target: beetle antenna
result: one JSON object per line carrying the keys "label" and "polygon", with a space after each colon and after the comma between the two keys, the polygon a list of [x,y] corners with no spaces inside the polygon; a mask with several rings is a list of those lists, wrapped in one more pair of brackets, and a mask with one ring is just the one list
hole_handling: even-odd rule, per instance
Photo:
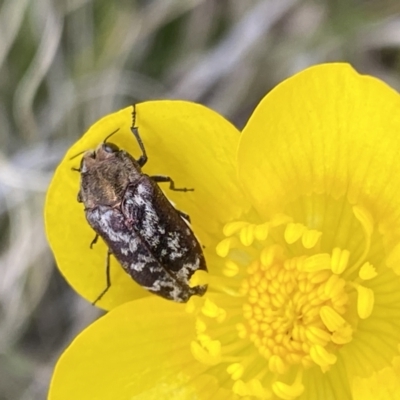
{"label": "beetle antenna", "polygon": [[[110,137],[119,131],[119,128],[118,128],[107,136],[106,137],[103,141],[104,145]],[[83,154],[88,150],[83,150],[85,151],[82,151],[71,157],[70,160],[71,160],[77,157],[82,154]]]}
{"label": "beetle antenna", "polygon": [[103,140],[103,144],[105,144],[109,138],[119,131],[120,128],[117,128],[116,130],[111,133]]}
{"label": "beetle antenna", "polygon": [[69,160],[73,160],[74,159],[80,155],[86,152],[86,150],[85,150],[83,151],[82,151],[71,157]]}

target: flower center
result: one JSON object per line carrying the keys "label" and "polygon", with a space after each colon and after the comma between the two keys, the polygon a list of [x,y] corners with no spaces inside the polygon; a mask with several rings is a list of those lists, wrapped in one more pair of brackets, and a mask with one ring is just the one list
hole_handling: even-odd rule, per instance
{"label": "flower center", "polygon": [[[368,286],[368,281],[377,276],[375,268],[366,260],[371,248],[371,240],[373,232],[373,219],[367,210],[358,206],[348,207],[354,238],[343,240],[343,236],[333,237],[329,227],[325,230],[311,228],[287,215],[276,215],[269,221],[258,224],[242,220],[228,223],[223,227],[224,239],[217,245],[216,253],[226,261],[222,272],[209,277],[210,292],[204,299],[194,299],[189,302],[187,310],[197,314],[196,340],[192,342],[192,353],[197,360],[207,365],[218,366],[226,371],[234,382],[231,390],[237,395],[265,398],[275,394],[278,398],[290,400],[299,397],[305,389],[302,383],[303,371],[317,366],[323,373],[327,371],[337,362],[337,352],[345,345],[351,342],[359,321],[370,317],[374,307],[374,292]],[[343,243],[349,243],[349,248],[344,248]]]}

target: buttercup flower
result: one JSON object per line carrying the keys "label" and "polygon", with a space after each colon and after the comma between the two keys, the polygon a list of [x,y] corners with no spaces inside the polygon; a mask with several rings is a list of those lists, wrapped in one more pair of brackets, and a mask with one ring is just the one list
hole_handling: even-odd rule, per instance
{"label": "buttercup flower", "polygon": [[[346,64],[328,64],[310,68],[285,81],[268,94],[257,107],[241,134],[219,115],[199,105],[176,101],[149,102],[137,105],[137,125],[149,156],[144,173],[170,175],[179,186],[194,187],[194,192],[180,193],[165,191],[179,209],[190,214],[193,229],[203,245],[210,274],[196,273],[192,280],[193,285],[207,282],[210,288],[202,298],[192,297],[187,304],[176,304],[151,295],[138,287],[114,260],[111,265],[111,288],[98,304],[111,311],[80,334],[59,359],[51,383],[49,399],[284,399],[361,399],[363,383],[374,377],[376,395],[400,390],[393,378],[398,372],[398,347],[400,340],[400,141],[400,95],[378,80],[358,74]],[[138,157],[140,153],[130,130],[132,106],[99,120],[70,150],[57,170],[49,190],[46,205],[46,226],[48,237],[59,267],[72,286],[92,302],[105,287],[105,245],[99,242],[90,250],[94,233],[85,221],[82,204],[76,202],[80,176],[70,168],[79,166],[79,158],[71,157],[96,146],[109,134],[118,129],[111,141]],[[389,378],[392,388],[384,387]]]}

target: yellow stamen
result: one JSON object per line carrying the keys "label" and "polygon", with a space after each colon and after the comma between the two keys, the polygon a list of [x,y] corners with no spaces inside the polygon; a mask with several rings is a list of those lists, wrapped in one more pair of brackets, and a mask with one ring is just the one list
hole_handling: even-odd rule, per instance
{"label": "yellow stamen", "polygon": [[276,259],[280,259],[283,253],[283,249],[278,245],[274,245],[266,247],[261,251],[260,257],[260,260],[263,266],[268,267],[271,265],[275,258]]}
{"label": "yellow stamen", "polygon": [[331,259],[329,254],[325,253],[321,253],[309,257],[304,261],[303,267],[304,271],[309,272],[314,272],[323,270],[327,269],[331,269]]}
{"label": "yellow stamen", "polygon": [[223,234],[227,237],[231,236],[238,232],[249,224],[248,222],[240,221],[236,221],[228,223],[223,227]]}
{"label": "yellow stamen", "polygon": [[239,272],[239,265],[231,260],[227,260],[225,263],[224,269],[223,270],[223,274],[228,277],[232,277],[236,276]]}
{"label": "yellow stamen", "polygon": [[327,296],[331,298],[332,298],[338,295],[342,292],[344,288],[346,283],[345,280],[344,280],[340,278],[336,275],[331,275],[331,276],[327,281],[325,285],[324,291]]}
{"label": "yellow stamen", "polygon": [[194,358],[201,363],[207,365],[218,365],[221,361],[221,343],[218,341],[211,341],[200,344],[200,343],[196,341],[191,341],[191,351]]}
{"label": "yellow stamen", "polygon": [[312,326],[307,328],[306,332],[306,336],[311,342],[324,346],[330,341],[331,337],[331,336],[327,331],[314,326]]}
{"label": "yellow stamen", "polygon": [[240,231],[240,236],[239,234],[240,241],[243,245],[248,247],[249,246],[252,244],[255,239],[255,234],[254,236],[255,229],[255,225],[251,224],[246,225],[248,226],[243,227]]}
{"label": "yellow stamen", "polygon": [[235,238],[226,238],[219,242],[216,248],[216,251],[217,255],[223,258],[227,256],[231,248],[232,248],[236,247],[239,242],[237,238],[233,237]]}
{"label": "yellow stamen", "polygon": [[191,288],[192,287],[193,287],[201,285],[206,285],[210,283],[210,278],[211,278],[207,272],[202,270],[197,270],[192,276],[189,283]]}
{"label": "yellow stamen", "polygon": [[303,246],[307,249],[311,249],[312,248],[316,245],[322,234],[323,233],[316,230],[307,230],[303,233],[302,238],[302,242]]}
{"label": "yellow stamen", "polygon": [[306,229],[306,228],[303,224],[297,223],[288,223],[286,227],[284,235],[285,240],[288,244],[292,244],[294,243],[301,238]]}
{"label": "yellow stamen", "polygon": [[346,323],[333,333],[331,339],[333,343],[341,345],[348,343],[352,340],[353,329],[352,329],[350,325]]}
{"label": "yellow stamen", "polygon": [[257,379],[253,379],[246,383],[241,380],[236,381],[233,386],[233,392],[239,396],[243,397],[248,396],[253,396],[260,399],[267,399],[271,397],[271,392],[262,386],[261,382]]}
{"label": "yellow stamen", "polygon": [[323,322],[329,331],[333,332],[337,330],[346,323],[342,316],[339,315],[334,309],[329,306],[323,306],[320,310],[320,316]]}
{"label": "yellow stamen", "polygon": [[302,383],[302,374],[298,373],[295,380],[291,386],[287,384],[279,381],[274,382],[272,386],[273,391],[276,396],[283,400],[293,400],[302,395],[304,391],[304,386]]}
{"label": "yellow stamen", "polygon": [[323,347],[319,345],[313,345],[310,351],[310,355],[313,361],[320,366],[323,371],[324,372],[328,370],[331,365],[335,364],[337,358],[334,354],[330,353]]}
{"label": "yellow stamen", "polygon": [[267,239],[269,231],[269,223],[265,223],[263,224],[257,225],[254,230],[255,239],[259,241],[263,241],[263,240]]}
{"label": "yellow stamen", "polygon": [[246,338],[247,334],[247,330],[244,324],[239,323],[237,324],[236,325],[236,329],[238,333],[239,338],[243,339]]}
{"label": "yellow stamen", "polygon": [[223,321],[226,317],[226,311],[218,306],[208,298],[206,298],[203,306],[201,310],[204,315],[210,318],[214,318],[219,322],[223,322]]}
{"label": "yellow stamen", "polygon": [[[222,297],[205,297],[191,306],[190,300],[186,308],[196,316],[196,337],[191,346],[194,357],[205,365],[226,364],[221,367],[231,377],[234,394],[245,397],[264,398],[275,396],[283,400],[294,400],[304,392],[301,372],[316,365],[325,373],[337,362],[336,350],[352,341],[354,329],[348,318],[353,324],[355,312],[348,312],[354,288],[358,291],[357,310],[358,318],[367,318],[373,311],[374,295],[371,289],[361,286],[353,279],[371,279],[377,275],[375,269],[365,260],[370,250],[373,221],[368,211],[361,207],[353,206],[353,214],[363,228],[365,243],[362,253],[355,264],[349,265],[351,257],[350,250],[339,247],[327,248],[327,243],[322,241],[322,232],[307,227],[283,215],[275,216],[269,221],[258,224],[235,220],[224,227],[225,238],[216,247],[217,254],[226,259],[218,274],[208,276],[209,294],[212,290],[232,296],[228,302]],[[298,374],[293,384],[288,384],[286,379],[277,378],[293,372],[293,368],[298,368]],[[258,351],[249,357],[249,345]],[[362,264],[358,277],[353,272]],[[320,247],[326,252],[319,252]]]}
{"label": "yellow stamen", "polygon": [[361,319],[365,319],[369,317],[371,314],[373,310],[374,302],[374,292],[369,288],[364,287],[360,285],[356,285],[356,288],[358,293],[357,306],[357,310],[358,314]]}
{"label": "yellow stamen", "polygon": [[228,366],[227,369],[228,374],[230,375],[233,380],[237,380],[241,378],[244,372],[244,368],[242,364],[240,363],[233,363]]}
{"label": "yellow stamen", "polygon": [[335,247],[332,252],[331,261],[331,268],[333,273],[339,275],[343,273],[346,268],[348,264],[350,253],[348,250],[343,250],[339,249],[341,248]]}
{"label": "yellow stamen", "polygon": [[271,372],[280,374],[284,374],[285,373],[287,368],[281,357],[277,355],[274,355],[270,357],[268,361],[268,365]]}
{"label": "yellow stamen", "polygon": [[372,279],[377,276],[377,273],[373,265],[372,265],[368,262],[367,262],[363,264],[359,271],[359,277],[363,280],[368,280]]}

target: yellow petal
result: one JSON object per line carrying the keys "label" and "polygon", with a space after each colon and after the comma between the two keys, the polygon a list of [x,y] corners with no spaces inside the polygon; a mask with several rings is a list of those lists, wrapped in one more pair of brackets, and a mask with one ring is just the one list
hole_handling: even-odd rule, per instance
{"label": "yellow petal", "polygon": [[[217,240],[213,237],[213,233],[219,233],[221,228],[220,222],[239,215],[244,207],[243,197],[236,184],[235,156],[239,133],[230,123],[216,113],[200,105],[181,101],[158,101],[139,104],[136,108],[137,115],[136,122],[148,155],[149,160],[142,171],[150,175],[167,175],[173,178],[177,187],[195,188],[194,192],[183,193],[170,191],[167,184],[162,188],[180,210],[188,213],[191,217],[193,230],[212,257]],[[105,264],[107,250],[101,239],[91,251],[89,246],[95,234],[85,220],[83,206],[76,201],[79,188],[79,173],[70,169],[79,167],[81,157],[71,158],[86,150],[94,148],[112,132],[117,131],[109,141],[128,151],[135,157],[139,157],[141,153],[131,130],[133,107],[127,107],[100,120],[91,127],[82,138],[71,147],[56,171],[47,194],[45,210],[46,232],[58,266],[64,276],[74,289],[90,301],[94,301],[106,286]],[[147,295],[122,269],[114,259],[111,264],[111,289],[97,304],[102,307],[108,309],[135,298]],[[210,262],[211,268],[215,264]]]}
{"label": "yellow petal", "polygon": [[85,400],[89,399],[104,400],[113,399],[126,400],[130,399],[169,398],[185,400],[191,398],[207,399],[218,390],[211,377],[199,376],[205,367],[195,361],[190,353],[189,342],[194,333],[194,317],[184,312],[184,305],[175,304],[155,297],[147,297],[118,307],[94,323],[77,336],[58,361],[50,384],[49,400]]}
{"label": "yellow petal", "polygon": [[368,318],[371,314],[373,310],[374,304],[374,291],[369,288],[363,287],[362,285],[358,285],[356,288],[358,293],[357,306],[358,314],[360,318],[364,319]]}
{"label": "yellow petal", "polygon": [[387,400],[391,399],[395,400],[400,398],[400,383],[399,376],[400,372],[399,363],[400,357],[395,357],[393,364],[377,372],[366,378],[356,377],[354,380],[352,388],[353,396],[353,400]]}
{"label": "yellow petal", "polygon": [[[357,203],[361,205],[365,202],[373,206],[374,217],[386,227],[400,222],[400,188],[395,177],[400,176],[400,143],[398,133],[400,129],[400,96],[381,81],[371,77],[359,75],[347,64],[325,64],[306,69],[280,84],[263,99],[254,112],[244,129],[240,140],[238,158],[239,176],[247,193],[260,212],[266,216],[279,212],[288,204],[302,195],[326,193],[338,198],[346,194],[352,204]],[[369,190],[361,191],[366,185]]]}

